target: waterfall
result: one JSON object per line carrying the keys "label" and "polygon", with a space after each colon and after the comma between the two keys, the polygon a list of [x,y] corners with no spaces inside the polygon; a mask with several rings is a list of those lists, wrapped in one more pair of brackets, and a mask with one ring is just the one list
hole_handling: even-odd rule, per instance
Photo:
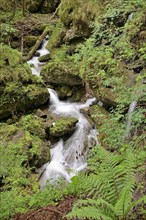
{"label": "waterfall", "polygon": [[49,52],[46,48],[46,46],[48,42],[48,36],[45,36],[47,37],[43,40],[41,48],[36,51],[37,52],[39,53],[39,56],[33,56],[32,59],[31,59],[28,61],[27,62],[30,66],[33,76],[34,75],[40,76],[41,69],[44,64],[43,62],[39,62],[39,60],[38,60],[40,56],[42,56],[48,54]]}
{"label": "waterfall", "polygon": [[126,138],[127,136],[129,139],[130,135],[131,122],[132,124],[131,120],[132,114],[135,110],[137,105],[137,101],[132,101],[129,107],[128,112],[127,125],[126,134]]}
{"label": "waterfall", "polygon": [[94,98],[88,99],[85,104],[76,103],[72,103],[60,101],[55,91],[51,89],[48,89],[50,96],[50,104],[51,102],[50,108],[52,112],[60,116],[74,117],[78,118],[78,122],[76,126],[76,129],[72,136],[65,141],[61,140],[50,149],[51,153],[51,161],[46,164],[44,172],[40,179],[41,188],[43,188],[48,180],[52,183],[60,177],[64,178],[65,180],[69,182],[71,178],[75,175],[80,171],[86,168],[87,164],[86,161],[86,157],[87,147],[95,145],[98,143],[97,137],[97,133],[96,129],[91,127],[91,126],[84,116],[84,115],[80,113],[80,109],[87,107],[92,104],[95,100]]}
{"label": "waterfall", "polygon": [[[48,179],[50,183],[54,183],[59,177],[63,178],[70,183],[71,178],[75,175],[80,171],[86,168],[87,164],[86,159],[87,149],[92,146],[98,144],[97,135],[97,129],[92,127],[82,113],[79,113],[81,109],[88,107],[97,99],[91,98],[86,101],[86,103],[72,103],[68,102],[60,101],[57,94],[54,90],[49,88],[48,91],[50,94],[50,110],[55,114],[64,117],[74,117],[78,119],[78,122],[76,126],[76,129],[72,136],[65,141],[61,139],[53,146],[51,146],[50,152],[51,156],[51,160],[46,164],[43,165],[41,169],[40,186],[42,189],[46,184]],[[27,62],[30,66],[32,74],[39,76],[41,71],[42,66],[44,63],[39,62],[38,57],[33,55],[32,59]],[[48,41],[46,37],[43,41],[41,48],[36,51],[42,56],[50,52],[46,48],[46,46]]]}

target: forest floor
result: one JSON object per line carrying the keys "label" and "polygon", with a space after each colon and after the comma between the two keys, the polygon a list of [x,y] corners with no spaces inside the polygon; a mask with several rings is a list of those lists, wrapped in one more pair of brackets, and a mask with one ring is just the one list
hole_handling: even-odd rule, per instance
{"label": "forest floor", "polygon": [[76,197],[74,196],[69,196],[60,201],[58,205],[54,206],[53,205],[49,205],[45,207],[43,207],[37,210],[33,210],[26,213],[22,214],[17,213],[11,220],[60,220],[62,219],[67,220],[67,218],[63,217],[70,211],[71,211],[73,203],[76,199]]}

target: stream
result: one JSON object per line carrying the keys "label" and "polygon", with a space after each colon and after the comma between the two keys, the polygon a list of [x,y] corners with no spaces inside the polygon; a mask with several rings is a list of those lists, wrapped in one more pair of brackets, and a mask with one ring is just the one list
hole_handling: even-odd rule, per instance
{"label": "stream", "polygon": [[[54,145],[50,148],[51,159],[48,163],[43,165],[41,169],[42,174],[39,181],[41,190],[46,185],[47,179],[51,183],[53,183],[60,178],[62,178],[69,182],[70,182],[72,177],[76,175],[79,171],[84,170],[87,166],[86,157],[89,147],[98,144],[97,136],[97,132],[96,128],[93,128],[88,121],[80,111],[81,109],[86,108],[93,104],[96,99],[92,98],[88,99],[85,103],[71,103],[67,101],[60,101],[56,92],[52,89],[48,88],[48,92],[50,93],[50,105],[49,107],[52,112],[53,113],[59,116],[66,117],[73,117],[78,119],[78,123],[76,125],[76,129],[74,133],[65,141],[61,139]],[[38,76],[40,75],[41,69],[43,64],[38,61],[38,57],[34,56],[28,63],[31,67],[32,73]],[[46,54],[50,52],[45,48],[48,41],[47,37],[43,41],[41,49],[36,51],[40,53],[40,57],[41,56]]]}

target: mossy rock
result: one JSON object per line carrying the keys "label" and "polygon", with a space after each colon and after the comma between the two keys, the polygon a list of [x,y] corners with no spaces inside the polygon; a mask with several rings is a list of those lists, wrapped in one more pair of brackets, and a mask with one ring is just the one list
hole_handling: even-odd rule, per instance
{"label": "mossy rock", "polygon": [[24,39],[24,45],[28,47],[30,47],[34,46],[36,42],[38,39],[38,37],[34,36],[26,36]]}
{"label": "mossy rock", "polygon": [[45,62],[50,60],[51,58],[50,57],[50,53],[47,54],[40,57],[39,57],[38,61],[39,59],[39,62]]}
{"label": "mossy rock", "polygon": [[1,95],[0,104],[0,119],[6,118],[20,111],[23,112],[29,109],[32,109],[37,107],[46,103],[49,97],[49,94],[47,89],[44,85],[41,79],[40,79],[36,76],[32,75],[28,65],[18,65],[17,67],[13,68],[10,66],[4,66],[1,71],[0,80],[1,87],[0,91]]}
{"label": "mossy rock", "polygon": [[103,103],[103,107],[106,109],[113,108],[111,107],[116,107],[117,104],[116,99],[116,95],[112,90],[111,88],[103,87],[101,85],[101,87],[94,89],[92,89],[94,95],[97,99],[97,100],[102,102]]}
{"label": "mossy rock", "polygon": [[41,5],[43,2],[43,0],[33,0],[29,2],[28,10],[32,13],[40,12],[39,11],[39,9]]}
{"label": "mossy rock", "polygon": [[98,129],[99,127],[100,126],[105,123],[105,120],[107,120],[109,116],[109,113],[106,109],[99,105],[94,105],[90,107],[89,108],[89,112],[91,116],[92,120],[93,119],[97,126]]}
{"label": "mossy rock", "polygon": [[1,177],[4,177],[3,181],[4,188],[7,184],[10,188],[15,186],[19,188],[20,187],[24,187],[27,182],[27,187],[29,187],[29,177],[32,171],[33,170],[41,166],[46,163],[50,160],[50,153],[48,141],[44,139],[45,130],[42,119],[34,115],[27,115],[22,118],[16,123],[11,125],[4,123],[0,126],[0,146],[1,162],[2,164],[0,174]]}
{"label": "mossy rock", "polygon": [[51,28],[53,27],[50,27],[50,31],[52,31],[51,36],[50,34],[49,40],[46,47],[51,53],[54,48],[59,48],[63,42],[63,39],[65,35],[66,31],[66,30],[63,25],[61,21],[59,20],[57,20],[55,26],[56,27]]}
{"label": "mossy rock", "polygon": [[22,54],[16,50],[9,47],[10,46],[4,45],[2,44],[0,47],[0,67],[4,66],[5,65],[9,65],[14,67],[21,63],[22,59]]}
{"label": "mossy rock", "polygon": [[59,64],[51,62],[45,66],[42,70],[41,75],[43,79],[45,82],[60,85],[67,85],[71,86],[82,85],[82,81],[80,77],[79,76],[74,74],[70,68],[65,65],[61,63]]}
{"label": "mossy rock", "polygon": [[78,122],[78,119],[74,118],[63,118],[59,119],[53,123],[51,127],[49,128],[49,132],[50,136],[55,137],[61,137],[65,135],[70,135],[75,130],[77,122]]}
{"label": "mossy rock", "polygon": [[57,7],[59,4],[61,0],[53,0],[47,1],[49,0],[44,0],[43,4],[41,5],[40,12],[43,13],[50,13],[54,12]]}
{"label": "mossy rock", "polygon": [[67,43],[68,42],[74,42],[76,40],[85,39],[83,38],[89,37],[90,33],[90,30],[88,26],[86,27],[84,27],[84,29],[79,30],[74,27],[73,27],[67,31],[63,39],[63,42]]}
{"label": "mossy rock", "polygon": [[60,99],[68,98],[72,96],[73,95],[73,91],[72,87],[71,87],[67,85],[61,85],[63,86],[59,86],[56,88],[57,92],[58,95]]}

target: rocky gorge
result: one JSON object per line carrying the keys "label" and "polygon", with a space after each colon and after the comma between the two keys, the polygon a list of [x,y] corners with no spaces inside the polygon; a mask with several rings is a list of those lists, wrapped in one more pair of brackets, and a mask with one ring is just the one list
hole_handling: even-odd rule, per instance
{"label": "rocky gorge", "polygon": [[[115,164],[122,163],[130,149],[134,149],[133,157],[139,155],[132,161],[138,161],[129,163],[136,167],[134,191],[130,201],[136,201],[144,195],[146,184],[145,178],[142,172],[144,168],[144,154],[146,135],[145,131],[146,117],[146,89],[145,85],[146,75],[146,26],[145,5],[143,0],[135,1],[113,1],[88,0],[84,1],[60,0],[51,1],[47,0],[26,1],[23,9],[23,1],[2,1],[0,8],[1,13],[0,18],[2,22],[0,30],[1,35],[0,42],[0,69],[0,142],[1,164],[0,181],[3,205],[1,219],[11,219],[17,213],[23,213],[33,208],[35,209],[59,202],[64,195],[76,195],[79,199],[82,190],[87,191],[80,186],[81,176],[77,183],[74,187],[74,178],[70,188],[61,195],[60,189],[52,189],[55,197],[51,194],[51,187],[45,192],[49,194],[48,200],[39,203],[42,193],[38,182],[40,175],[38,169],[50,160],[50,147],[61,138],[66,141],[74,132],[78,121],[77,117],[63,117],[55,114],[47,107],[51,106],[48,88],[54,89],[62,102],[84,103],[91,97],[95,97],[95,101],[89,106],[80,110],[91,126],[96,126],[99,132],[98,139],[100,144],[106,151],[119,156],[119,161]],[[104,160],[99,151],[96,156],[97,143],[92,143],[87,157],[88,165],[87,170],[82,171],[90,175],[102,172],[102,166]],[[136,212],[129,212],[126,219],[145,219],[143,202],[140,209],[136,208]],[[35,64],[28,62],[34,57],[39,61],[40,76],[32,74],[31,70]],[[128,111],[130,105],[134,100],[138,104],[129,116]],[[47,40],[45,46],[48,52],[41,54],[40,50],[47,35]],[[130,121],[129,132],[125,134],[129,117]],[[7,202],[11,196],[15,201]],[[125,219],[120,216],[111,219]],[[74,219],[83,219],[77,215]],[[103,216],[98,217],[94,219],[104,219]],[[121,176],[125,175],[124,170]],[[108,202],[115,203],[110,201],[108,196]],[[86,219],[93,219],[91,216]]]}

